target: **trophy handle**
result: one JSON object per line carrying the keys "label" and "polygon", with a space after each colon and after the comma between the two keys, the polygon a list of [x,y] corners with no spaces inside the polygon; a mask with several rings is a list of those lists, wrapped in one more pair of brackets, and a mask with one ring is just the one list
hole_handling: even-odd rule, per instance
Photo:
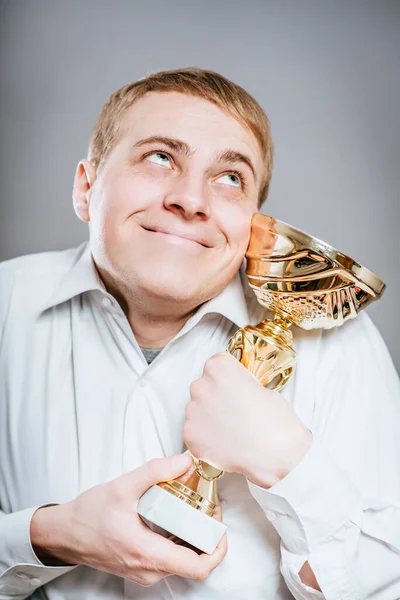
{"label": "trophy handle", "polygon": [[291,337],[289,330],[276,320],[272,321],[266,320],[254,327],[250,326],[238,330],[229,340],[226,351],[233,355],[260,381],[261,385],[273,391],[280,391],[286,384],[290,378],[294,369],[295,357],[294,351],[288,342]]}
{"label": "trophy handle", "polygon": [[238,350],[240,354],[236,357],[243,365],[243,360],[245,348],[243,330],[239,329],[229,340],[225,350],[233,356]]}
{"label": "trophy handle", "polygon": [[286,384],[290,378],[292,374],[293,370],[293,367],[290,367],[279,374],[279,378],[275,384],[274,386],[267,388],[272,390],[273,391],[280,391]]}

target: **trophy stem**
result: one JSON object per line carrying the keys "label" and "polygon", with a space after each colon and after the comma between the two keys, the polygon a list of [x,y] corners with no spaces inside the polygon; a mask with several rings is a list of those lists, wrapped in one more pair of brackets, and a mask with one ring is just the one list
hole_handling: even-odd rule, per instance
{"label": "trophy stem", "polygon": [[[218,509],[219,504],[215,480],[209,483],[197,476],[197,478],[192,476],[187,482],[187,486],[178,479],[173,481],[159,483],[158,485],[165,490],[182,501],[210,517],[215,517]],[[203,496],[199,491],[204,487]],[[203,483],[208,483],[208,489]]]}
{"label": "trophy stem", "polygon": [[274,313],[273,322],[276,325],[284,329],[289,329],[292,324],[292,322],[286,317],[280,314],[276,313]]}
{"label": "trophy stem", "polygon": [[287,318],[279,314],[275,313],[273,319],[267,319],[262,321],[255,326],[254,329],[258,330],[264,334],[266,334],[270,337],[271,341],[275,343],[279,346],[285,345],[283,346],[291,347],[293,337],[290,328],[292,324]]}
{"label": "trophy stem", "polygon": [[[227,528],[219,520],[219,502],[216,484],[217,479],[223,475],[222,471],[198,460],[193,457],[193,468],[178,479],[159,483],[148,490],[139,500],[138,513],[147,520],[173,535],[173,540],[180,540],[204,552],[212,554]],[[197,468],[199,462],[202,467]],[[210,473],[215,473],[214,477]]]}

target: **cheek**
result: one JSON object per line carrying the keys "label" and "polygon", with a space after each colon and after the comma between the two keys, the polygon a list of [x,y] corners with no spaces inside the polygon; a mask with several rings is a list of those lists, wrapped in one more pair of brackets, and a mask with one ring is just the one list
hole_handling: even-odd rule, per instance
{"label": "cheek", "polygon": [[130,217],[134,214],[144,210],[157,199],[157,195],[161,197],[161,189],[158,190],[157,187],[139,173],[135,173],[134,175],[128,174],[128,176],[119,174],[112,177],[106,177],[99,181],[99,187],[92,199],[90,215],[92,228],[107,232],[108,236],[117,235],[121,235],[126,230],[127,234],[131,223]]}
{"label": "cheek", "polygon": [[235,205],[229,211],[227,210],[219,216],[219,220],[220,226],[227,240],[232,253],[244,254],[247,248],[250,236],[251,226],[251,220],[254,210],[250,210],[246,207]]}
{"label": "cheek", "polygon": [[219,227],[225,238],[225,243],[222,262],[216,264],[218,271],[218,289],[223,289],[232,279],[240,268],[246,252],[250,235],[251,218],[254,211],[250,212],[237,206],[233,209],[223,211],[218,219]]}

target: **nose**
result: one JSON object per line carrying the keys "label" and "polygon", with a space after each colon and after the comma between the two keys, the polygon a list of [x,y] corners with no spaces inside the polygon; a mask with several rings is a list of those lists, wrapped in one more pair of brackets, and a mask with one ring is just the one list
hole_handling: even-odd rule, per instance
{"label": "nose", "polygon": [[182,217],[186,220],[191,220],[195,219],[203,221],[209,218],[211,210],[210,203],[205,186],[204,180],[198,175],[186,173],[175,180],[166,194],[164,198],[164,205],[166,209]]}

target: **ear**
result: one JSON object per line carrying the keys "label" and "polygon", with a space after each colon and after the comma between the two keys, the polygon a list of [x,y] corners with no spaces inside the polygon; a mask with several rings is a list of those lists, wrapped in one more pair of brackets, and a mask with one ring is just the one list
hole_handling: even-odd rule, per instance
{"label": "ear", "polygon": [[89,209],[90,199],[92,188],[96,179],[96,170],[92,163],[86,159],[82,159],[78,165],[76,171],[73,188],[73,203],[75,212],[79,219],[85,222],[90,222]]}

